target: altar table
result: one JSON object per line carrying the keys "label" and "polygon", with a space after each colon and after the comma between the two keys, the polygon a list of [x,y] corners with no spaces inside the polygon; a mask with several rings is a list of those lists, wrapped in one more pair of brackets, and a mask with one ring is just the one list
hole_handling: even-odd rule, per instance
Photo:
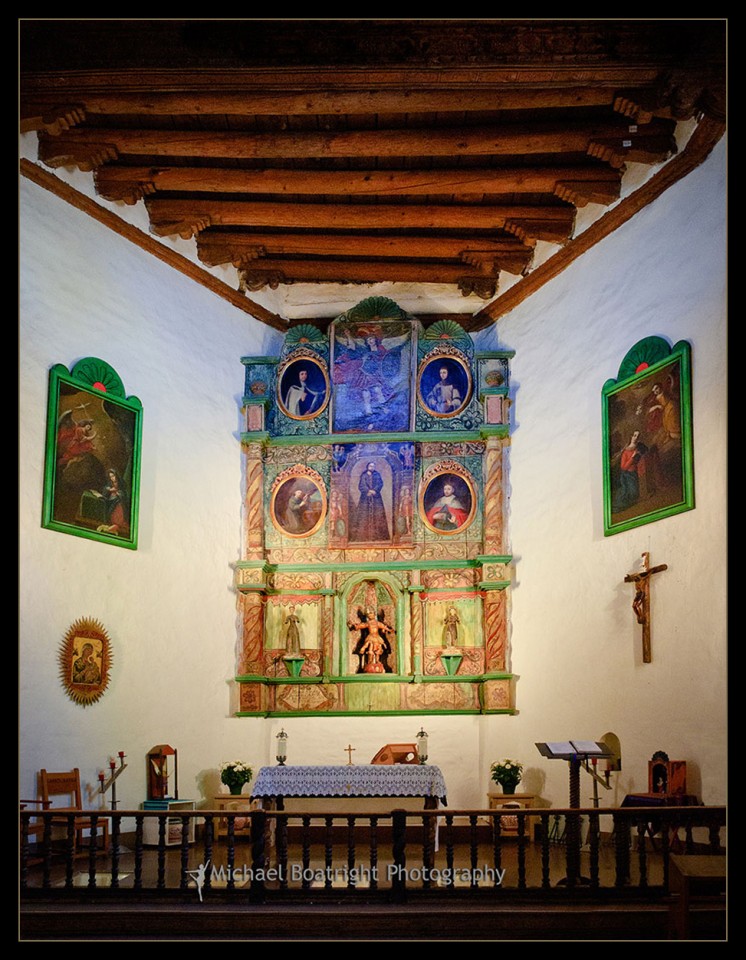
{"label": "altar table", "polygon": [[446,806],[446,787],[443,775],[438,767],[425,764],[355,765],[337,766],[284,766],[262,767],[259,771],[252,790],[252,797],[263,800],[275,799],[278,809],[283,809],[283,800],[287,797],[424,797],[426,810],[436,808],[439,800]]}

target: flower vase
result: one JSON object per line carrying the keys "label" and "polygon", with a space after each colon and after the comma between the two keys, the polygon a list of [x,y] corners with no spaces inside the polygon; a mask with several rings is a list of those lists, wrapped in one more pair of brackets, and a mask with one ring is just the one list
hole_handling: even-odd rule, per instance
{"label": "flower vase", "polygon": [[243,788],[243,784],[239,784],[237,785],[230,785],[229,788],[230,795],[234,796],[238,796],[242,794]]}
{"label": "flower vase", "polygon": [[502,790],[503,794],[510,795],[514,795],[516,791],[516,784],[502,784]]}

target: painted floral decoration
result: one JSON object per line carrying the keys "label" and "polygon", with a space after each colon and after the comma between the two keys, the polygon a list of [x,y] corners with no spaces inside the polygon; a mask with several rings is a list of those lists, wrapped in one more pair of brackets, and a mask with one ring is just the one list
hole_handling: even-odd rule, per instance
{"label": "painted floral decoration", "polygon": [[517,761],[509,759],[505,759],[491,764],[491,774],[492,780],[504,787],[510,787],[514,788],[521,782],[523,774],[523,765]]}
{"label": "painted floral decoration", "polygon": [[253,773],[253,769],[247,764],[242,761],[230,761],[221,764],[220,770],[221,774],[221,782],[229,787],[230,793],[239,793],[244,785],[252,779]]}

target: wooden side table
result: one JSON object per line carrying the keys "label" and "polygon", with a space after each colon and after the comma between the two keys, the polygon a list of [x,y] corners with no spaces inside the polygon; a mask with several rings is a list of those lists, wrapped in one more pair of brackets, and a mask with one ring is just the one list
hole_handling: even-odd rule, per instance
{"label": "wooden side table", "polygon": [[[528,809],[532,808],[537,795],[525,793],[506,794],[502,792],[489,791],[487,795],[489,810],[500,809],[506,807],[515,809],[517,807]],[[501,818],[501,837],[518,837],[518,817],[504,814]],[[526,837],[531,840],[531,818],[526,818]]]}
{"label": "wooden side table", "polygon": [[[213,798],[213,808],[220,811],[248,811],[252,809],[252,799],[249,794],[243,795],[219,794]],[[218,817],[215,824],[215,839],[227,836],[228,828],[228,820],[224,817]],[[243,827],[235,829],[234,836],[250,836],[250,821]]]}

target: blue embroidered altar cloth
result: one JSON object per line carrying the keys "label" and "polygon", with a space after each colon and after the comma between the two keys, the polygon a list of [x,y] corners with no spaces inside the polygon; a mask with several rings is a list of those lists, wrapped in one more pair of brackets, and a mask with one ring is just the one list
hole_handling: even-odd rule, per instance
{"label": "blue embroidered altar cloth", "polygon": [[435,797],[446,804],[446,787],[444,778],[438,766],[406,764],[387,765],[297,766],[261,767],[251,791],[253,797]]}

